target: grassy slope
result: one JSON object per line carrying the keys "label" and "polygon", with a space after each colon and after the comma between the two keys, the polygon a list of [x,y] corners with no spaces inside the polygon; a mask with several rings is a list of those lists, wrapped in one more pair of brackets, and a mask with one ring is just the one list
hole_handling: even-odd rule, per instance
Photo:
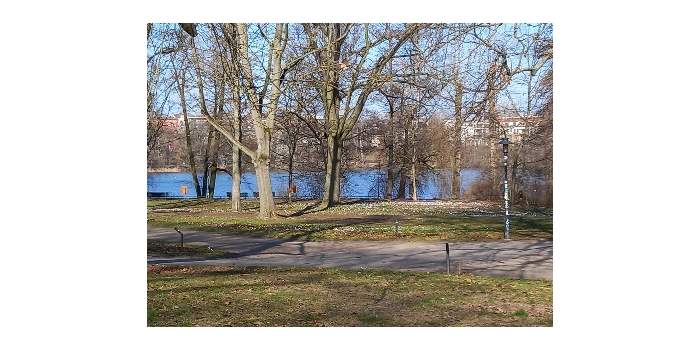
{"label": "grassy slope", "polygon": [[516,280],[465,275],[454,275],[368,271],[346,271],[334,269],[247,268],[200,266],[185,267],[149,265],[148,280],[148,326],[552,326],[552,284],[548,281]]}
{"label": "grassy slope", "polygon": [[[480,203],[446,202],[433,203],[389,202],[362,202],[343,205],[322,211],[318,210],[311,201],[301,201],[290,204],[278,203],[279,218],[263,220],[256,218],[256,201],[243,201],[243,213],[233,213],[229,208],[229,202],[225,200],[149,200],[148,205],[148,223],[157,226],[190,228],[211,231],[282,238],[303,238],[313,240],[332,239],[341,240],[364,239],[370,240],[393,239],[435,239],[468,240],[501,239],[502,235],[503,220],[496,205]],[[552,239],[552,217],[548,215],[515,215],[512,220],[512,239]],[[398,221],[398,233],[396,227]]]}

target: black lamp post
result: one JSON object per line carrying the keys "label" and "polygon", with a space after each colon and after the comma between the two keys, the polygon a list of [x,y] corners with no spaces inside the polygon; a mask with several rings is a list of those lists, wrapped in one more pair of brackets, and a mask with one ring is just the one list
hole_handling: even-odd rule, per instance
{"label": "black lamp post", "polygon": [[504,202],[505,217],[504,220],[504,239],[510,239],[510,228],[509,205],[509,200],[508,177],[508,146],[510,143],[506,135],[498,142],[503,146],[503,155],[504,163],[503,161],[504,169],[504,196],[503,194]]}

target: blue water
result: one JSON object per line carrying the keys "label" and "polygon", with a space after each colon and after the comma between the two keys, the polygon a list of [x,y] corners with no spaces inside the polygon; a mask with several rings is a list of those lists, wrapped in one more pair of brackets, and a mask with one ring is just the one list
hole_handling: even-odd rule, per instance
{"label": "blue water", "polygon": [[[386,179],[386,172],[375,170],[354,170],[346,172],[341,183],[341,195],[345,198],[380,198],[384,197]],[[193,197],[197,194],[192,183],[191,173],[186,172],[177,173],[148,173],[147,178],[148,192],[168,192],[170,197]],[[448,171],[443,170],[421,174],[418,178],[417,194],[420,199],[431,199],[446,198],[450,196],[450,190],[451,176]],[[297,187],[297,197],[306,198],[320,198],[322,194],[323,182],[324,178],[323,173],[303,173],[294,175],[294,181]],[[287,192],[288,176],[287,172],[273,172],[271,176],[272,180],[272,189],[276,196],[286,196]],[[251,172],[246,172],[241,175],[241,193],[251,198],[257,190],[255,174]],[[217,178],[214,197],[226,197],[231,190],[231,177],[225,173],[218,173]],[[480,172],[475,169],[462,169],[460,173],[462,194],[478,179]],[[188,186],[188,195],[181,195],[180,190],[181,186]],[[410,187],[407,180],[406,194],[410,198]],[[394,183],[394,196],[398,188],[398,183]],[[202,179],[201,173],[199,178],[200,184]]]}

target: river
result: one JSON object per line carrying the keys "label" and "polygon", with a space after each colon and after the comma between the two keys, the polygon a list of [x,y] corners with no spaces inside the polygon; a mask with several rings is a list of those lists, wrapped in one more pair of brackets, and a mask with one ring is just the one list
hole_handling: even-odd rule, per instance
{"label": "river", "polygon": [[[383,198],[386,178],[386,171],[368,170],[347,170],[341,184],[342,198]],[[179,197],[184,198],[195,197],[196,192],[193,186],[191,174],[187,172],[177,172],[173,173],[147,173],[147,192],[167,192],[169,197]],[[447,170],[422,173],[418,178],[417,194],[420,199],[433,199],[446,198],[450,196],[450,190],[451,176]],[[306,173],[294,174],[294,182],[297,188],[297,197],[304,198],[321,198],[323,183],[323,173]],[[285,196],[287,192],[288,176],[287,172],[275,171],[272,175],[272,189],[276,196]],[[256,179],[254,172],[244,172],[241,178],[241,190],[242,196],[253,197],[257,191]],[[231,177],[225,173],[218,173],[214,194],[218,198],[225,198],[231,190]],[[480,172],[475,169],[461,169],[460,176],[462,193],[469,190],[470,186],[478,179]],[[188,186],[187,194],[182,194],[180,189],[184,186]],[[410,188],[407,179],[406,194],[410,198]],[[399,183],[395,183],[395,194]],[[199,178],[201,183],[202,177],[200,173]]]}

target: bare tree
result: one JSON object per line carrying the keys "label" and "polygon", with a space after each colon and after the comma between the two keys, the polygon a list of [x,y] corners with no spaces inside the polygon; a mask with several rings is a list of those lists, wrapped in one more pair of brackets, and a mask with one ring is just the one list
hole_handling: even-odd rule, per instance
{"label": "bare tree", "polygon": [[203,192],[199,184],[195,159],[192,147],[191,133],[190,128],[187,104],[185,94],[185,71],[183,68],[180,72],[176,71],[174,74],[177,81],[184,126],[186,145],[186,152],[188,157],[190,170],[197,197],[203,197]]}
{"label": "bare tree", "polygon": [[[316,65],[315,69],[318,73],[315,86],[323,102],[327,137],[327,150],[326,171],[322,207],[327,208],[340,200],[340,164],[343,142],[355,125],[369,96],[385,79],[381,75],[382,70],[406,40],[424,26],[415,24],[408,25],[402,30],[396,30],[388,25],[382,30],[375,31],[374,35],[370,34],[370,25],[336,24],[305,24],[304,28],[310,48],[314,54]],[[386,42],[388,47],[370,67],[366,67],[371,60],[370,54],[381,50]]]}
{"label": "bare tree", "polygon": [[[264,54],[266,58],[256,56],[254,62],[267,62],[258,69],[253,69],[249,38],[249,31],[250,25],[239,23],[234,25],[225,25],[224,29],[232,39],[236,47],[235,55],[237,67],[242,83],[242,92],[248,103],[255,133],[255,138],[257,149],[253,150],[242,143],[215,118],[207,113],[203,114],[208,122],[244,153],[250,157],[255,170],[260,202],[259,217],[264,218],[270,218],[276,215],[270,174],[271,144],[279,98],[282,94],[282,86],[285,72],[293,67],[300,60],[292,60],[291,64],[283,66],[283,55],[288,41],[288,24],[276,24],[271,40],[262,26],[257,26],[258,31],[253,37],[258,39],[256,44],[265,46]],[[192,39],[193,58],[197,80],[201,81],[201,59],[197,47]]]}

